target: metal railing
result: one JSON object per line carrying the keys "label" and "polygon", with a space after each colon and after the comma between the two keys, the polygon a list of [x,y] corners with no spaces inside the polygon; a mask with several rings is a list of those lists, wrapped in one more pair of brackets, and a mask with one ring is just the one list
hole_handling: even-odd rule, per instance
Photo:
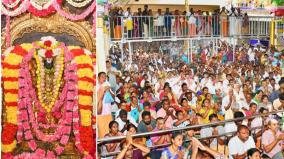
{"label": "metal railing", "polygon": [[213,15],[211,16],[200,16],[168,15],[164,15],[160,16],[119,16],[109,17],[109,27],[110,37],[112,41],[126,40],[156,39],[185,38],[208,37],[223,37],[246,36],[269,36],[270,30],[270,24],[274,17],[266,17],[260,16],[258,17],[254,16],[247,19],[242,17]]}
{"label": "metal railing", "polygon": [[[226,124],[227,123],[231,123],[233,122],[245,120],[252,119],[259,117],[266,117],[270,115],[275,114],[283,113],[284,111],[284,110],[280,110],[278,111],[274,111],[269,113],[263,114],[254,115],[250,117],[245,117],[232,119],[221,121],[205,124],[195,125],[181,128],[177,128],[152,132],[140,133],[131,136],[134,138],[150,136],[154,136],[164,134],[168,134],[177,131],[183,131],[200,128],[204,127],[208,127]],[[104,144],[115,141],[122,140],[126,138],[126,136],[119,136],[115,137],[111,137],[99,139],[97,141],[99,148]],[[218,137],[224,137],[228,138],[228,135],[231,135],[237,132],[229,132],[221,134],[204,138],[197,138],[201,140],[206,139],[212,139]],[[261,121],[263,122],[261,127],[255,127],[250,129],[251,130],[259,129],[261,128],[261,132],[264,132],[264,120]],[[120,151],[116,152],[112,152],[105,154],[100,155],[102,156],[113,156],[118,154],[119,152]],[[159,147],[168,146],[170,143],[169,144],[157,145],[150,147],[151,149],[155,149]],[[225,144],[224,144],[225,146],[227,145]]]}

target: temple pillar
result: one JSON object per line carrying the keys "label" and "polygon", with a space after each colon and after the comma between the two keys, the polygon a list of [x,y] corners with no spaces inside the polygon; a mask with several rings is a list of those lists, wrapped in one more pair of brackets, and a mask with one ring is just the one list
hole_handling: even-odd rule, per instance
{"label": "temple pillar", "polygon": [[100,40],[96,40],[96,49],[97,47],[96,55],[97,73],[102,72],[102,71],[106,72],[106,55],[108,51],[105,46],[105,40],[108,40],[105,37],[104,33],[103,24],[103,18],[102,16],[98,16],[97,21],[96,35],[97,39],[101,39]]}

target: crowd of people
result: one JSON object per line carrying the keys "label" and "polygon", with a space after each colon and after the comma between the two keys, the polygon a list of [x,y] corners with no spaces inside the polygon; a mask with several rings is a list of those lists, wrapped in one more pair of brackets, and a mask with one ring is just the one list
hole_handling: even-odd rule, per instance
{"label": "crowd of people", "polygon": [[216,10],[212,13],[208,11],[202,11],[200,10],[194,11],[192,7],[189,12],[176,10],[172,11],[168,8],[164,11],[161,9],[154,11],[148,8],[148,5],[145,5],[143,12],[141,8],[138,8],[137,12],[132,11],[129,6],[125,12],[122,8],[114,8],[110,11],[110,15],[109,17],[111,37],[115,39],[119,39],[123,36],[127,36],[127,38],[146,38],[151,37],[192,36],[216,36],[223,35],[221,36],[236,35],[247,35],[249,32],[249,18],[247,13],[241,13],[240,8],[236,8],[232,7],[229,11],[224,7],[220,10]]}
{"label": "crowd of people", "polygon": [[[278,159],[284,156],[284,133],[282,133],[284,118],[283,113],[277,113],[272,115],[218,124],[219,121],[252,116],[260,114],[266,114],[273,111],[284,110],[284,52],[273,47],[253,46],[242,44],[236,47],[233,61],[229,55],[232,51],[231,46],[225,42],[220,42],[220,46],[216,53],[208,46],[200,47],[194,60],[185,62],[181,55],[174,56],[169,53],[160,53],[152,51],[148,51],[144,48],[135,49],[132,55],[126,49],[123,60],[119,48],[111,50],[109,58],[106,62],[107,71],[98,73],[97,93],[98,97],[98,115],[97,119],[98,127],[98,138],[105,138],[126,135],[126,140],[103,143],[99,146],[100,154],[105,154],[118,151],[119,155],[104,158],[132,159],[148,157],[152,159],[219,158],[242,159],[246,158],[253,159],[267,158]],[[207,124],[210,123],[218,123],[215,125],[161,134],[154,134],[158,132],[178,128],[184,128],[194,125]],[[131,139],[131,135],[153,131],[153,134]],[[197,140],[198,137],[204,138],[209,137],[210,139]],[[150,151],[151,146],[155,148]],[[208,54],[203,52],[213,52]],[[156,147],[161,145],[165,147]]]}

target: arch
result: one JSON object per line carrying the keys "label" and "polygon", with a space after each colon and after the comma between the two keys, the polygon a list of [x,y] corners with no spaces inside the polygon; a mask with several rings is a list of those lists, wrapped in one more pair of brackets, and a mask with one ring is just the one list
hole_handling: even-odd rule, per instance
{"label": "arch", "polygon": [[[67,20],[67,19],[61,16],[57,13],[52,15],[45,18],[41,18],[34,16],[29,13],[27,13],[15,18],[11,22],[10,35],[11,33],[11,46],[20,43],[24,43],[29,42],[27,37],[35,37],[30,41],[36,41],[39,36],[35,36],[35,33],[40,35],[41,34],[48,34],[58,36],[68,35],[67,37],[72,37],[79,42],[75,43],[70,43],[70,45],[76,44],[89,50],[95,52],[96,47],[95,46],[95,38],[92,32],[92,27],[88,21],[78,21],[76,22]],[[6,35],[4,30],[2,33],[2,51],[6,49],[5,42],[6,44]],[[70,38],[58,38],[65,40],[64,43],[68,44]]]}

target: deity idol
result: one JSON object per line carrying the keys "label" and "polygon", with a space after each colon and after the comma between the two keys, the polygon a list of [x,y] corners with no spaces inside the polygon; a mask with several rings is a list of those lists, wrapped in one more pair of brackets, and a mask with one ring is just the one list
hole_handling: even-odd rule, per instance
{"label": "deity idol", "polygon": [[88,50],[74,46],[66,46],[52,37],[42,37],[40,41],[32,43],[23,44],[9,48],[6,50],[2,59],[2,68],[3,94],[4,96],[3,105],[2,158],[46,158],[50,159],[65,155],[77,156],[79,158],[91,158],[94,147],[94,141],[92,125],[93,96],[94,82],[94,68],[92,55]]}

